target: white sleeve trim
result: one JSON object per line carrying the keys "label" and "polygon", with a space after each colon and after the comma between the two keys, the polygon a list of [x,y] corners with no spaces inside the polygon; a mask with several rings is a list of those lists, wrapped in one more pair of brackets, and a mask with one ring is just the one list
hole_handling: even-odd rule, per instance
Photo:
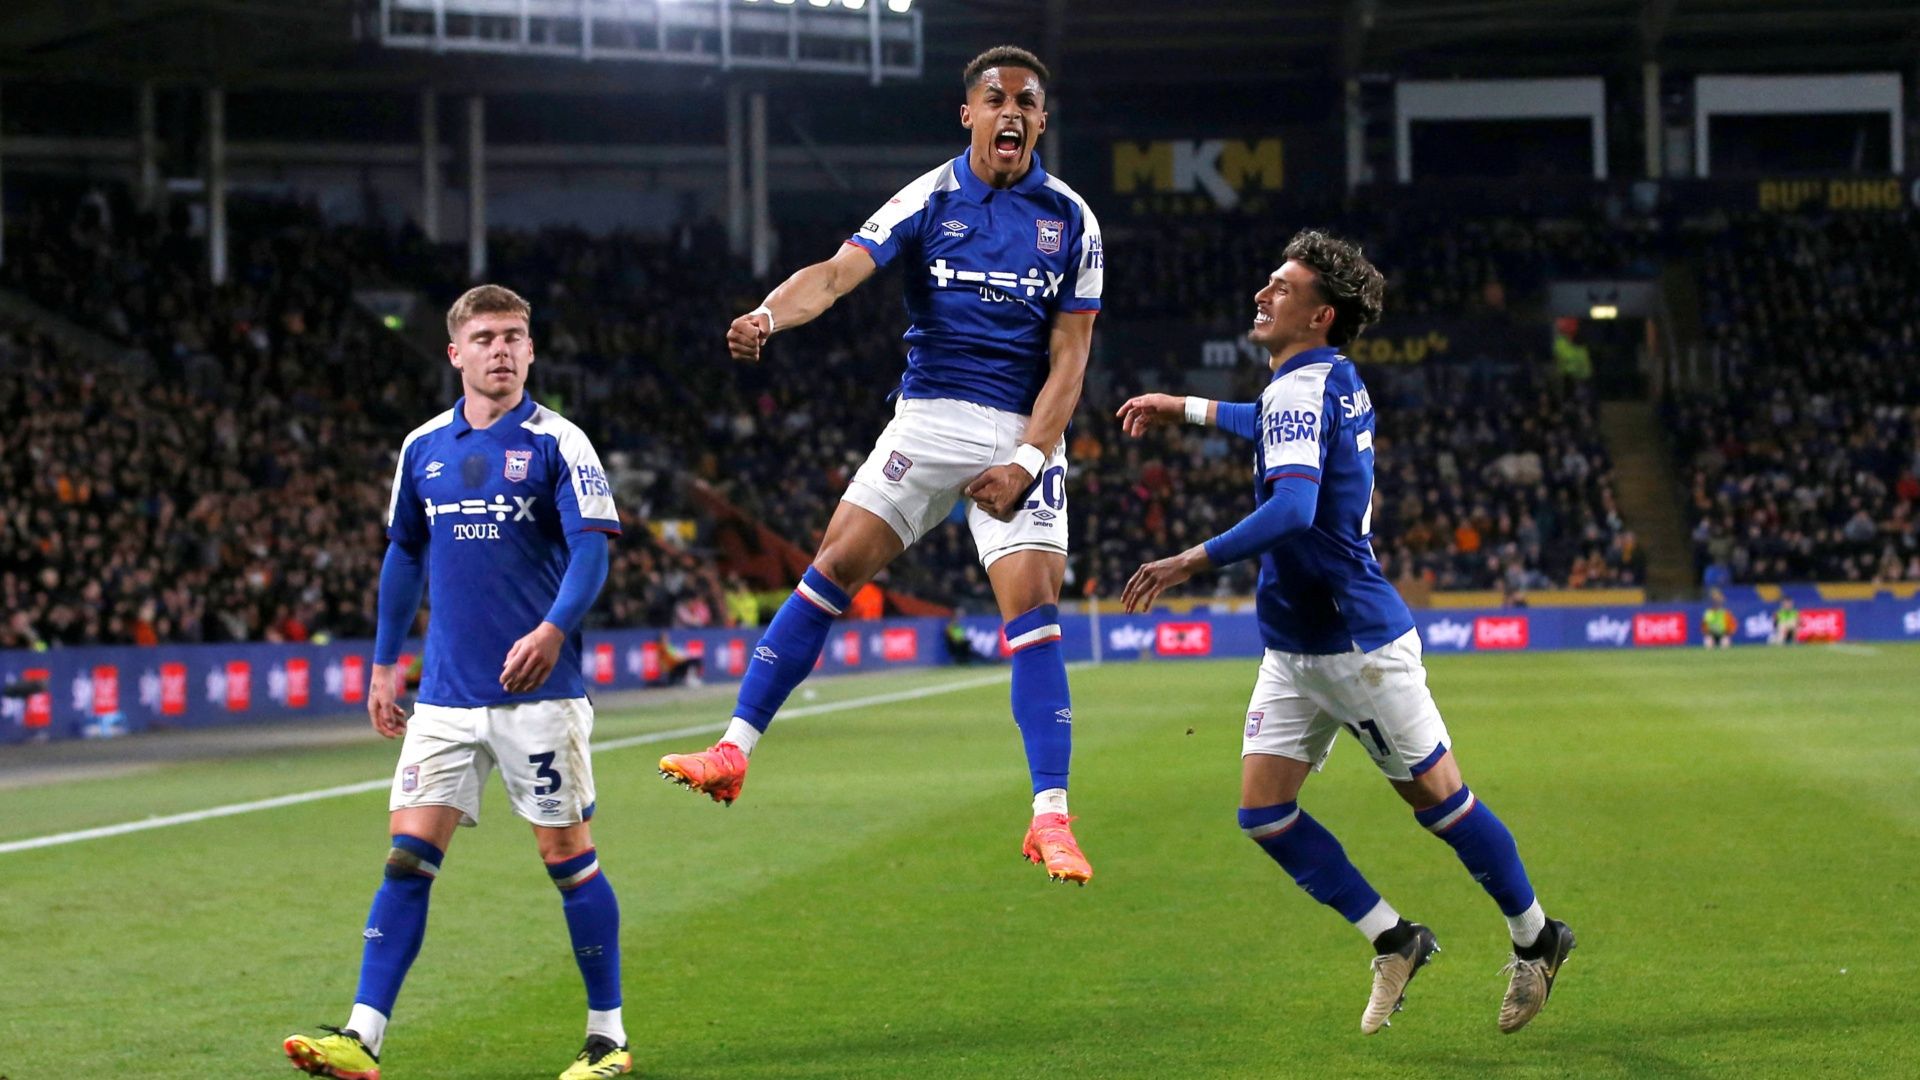
{"label": "white sleeve trim", "polygon": [[407,453],[412,445],[427,434],[450,425],[453,420],[453,410],[449,409],[413,430],[404,439],[397,458],[386,520],[386,528],[393,527],[396,515],[399,495],[407,464]]}
{"label": "white sleeve trim", "polygon": [[1321,446],[1327,434],[1324,430],[1326,381],[1333,368],[1328,362],[1304,365],[1271,383],[1261,394],[1260,435],[1265,471],[1269,473],[1281,466],[1306,466],[1318,470],[1322,467]]}
{"label": "white sleeve trim", "polygon": [[1045,180],[1045,187],[1065,195],[1078,207],[1081,215],[1081,245],[1076,253],[1074,299],[1099,299],[1102,293],[1104,273],[1104,252],[1101,230],[1097,217],[1087,202],[1073,188],[1050,173]]}
{"label": "white sleeve trim", "polygon": [[544,406],[537,405],[532,416],[521,425],[533,433],[554,438],[576,498],[580,517],[592,521],[618,521],[618,513],[611,492],[611,484],[587,435],[576,425]]}
{"label": "white sleeve trim", "polygon": [[949,161],[913,180],[873,213],[860,228],[856,235],[861,240],[879,246],[886,245],[896,228],[926,207],[935,192],[955,189],[959,186],[953,174],[953,162]]}

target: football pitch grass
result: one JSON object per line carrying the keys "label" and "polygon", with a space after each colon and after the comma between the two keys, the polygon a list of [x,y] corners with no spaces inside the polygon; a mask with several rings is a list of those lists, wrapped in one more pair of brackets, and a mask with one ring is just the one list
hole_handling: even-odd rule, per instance
{"label": "football pitch grass", "polygon": [[[1142,1077],[1903,1077],[1920,1075],[1920,1023],[1913,1005],[1920,840],[1920,648],[1877,647],[1435,657],[1429,670],[1469,784],[1511,825],[1548,911],[1574,925],[1580,941],[1544,1014],[1512,1038],[1494,1026],[1508,946],[1499,914],[1444,844],[1425,833],[1348,739],[1301,798],[1392,903],[1435,929],[1445,950],[1419,977],[1395,1026],[1371,1038],[1358,1033],[1371,951],[1337,915],[1309,900],[1235,828],[1238,745],[1253,661],[1121,664],[1075,670],[1074,812],[1097,877],[1086,890],[1054,885],[1016,856],[1029,808],[1019,741],[994,673],[950,669],[812,683],[817,705],[968,682],[973,688],[791,719],[761,744],[741,803],[726,809],[658,780],[657,754],[707,745],[701,734],[599,754],[597,847],[622,903],[626,1018],[639,1074],[656,1078]],[[87,1076],[290,1077],[278,1046],[286,1033],[344,1021],[355,983],[363,922],[385,850],[385,792],[370,792],[0,856],[0,1075],[16,1080]],[[584,1004],[554,889],[494,780],[479,829],[460,831],[435,888],[426,946],[400,999],[382,1063],[386,1080],[553,1077],[579,1048]],[[370,736],[361,744],[154,767],[108,778],[0,790],[0,843],[387,776],[395,747]],[[723,720],[731,694],[719,688],[700,699],[602,712],[601,741]]]}

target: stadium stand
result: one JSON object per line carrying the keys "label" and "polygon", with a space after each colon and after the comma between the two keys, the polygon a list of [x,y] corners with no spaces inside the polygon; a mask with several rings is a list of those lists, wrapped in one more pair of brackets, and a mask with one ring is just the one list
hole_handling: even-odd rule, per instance
{"label": "stadium stand", "polygon": [[[36,632],[61,641],[245,639],[364,633],[392,445],[443,386],[426,358],[406,353],[353,304],[351,289],[401,283],[437,300],[464,287],[464,265],[413,232],[324,225],[308,207],[242,202],[234,286],[208,287],[184,222],[144,219],[114,193],[96,188],[74,201],[40,200],[18,228],[33,256],[8,264],[5,283],[74,318],[141,345],[154,360],[150,381],[115,390],[130,400],[106,408],[139,438],[88,447],[129,474],[120,486],[169,511],[116,509],[98,524],[177,588],[156,596],[107,556],[51,568],[80,593],[39,590],[24,608]],[[722,361],[718,330],[765,289],[701,227],[669,237],[589,236],[567,229],[494,235],[495,277],[528,289],[543,361],[580,395],[556,402],[607,446],[635,522],[684,524],[670,545],[648,528],[619,547],[595,622],[604,625],[722,625],[732,611],[717,555],[725,529],[696,492],[705,491],[810,552],[845,482],[890,412],[884,394],[899,372],[898,286],[884,276],[754,367]],[[1514,329],[1505,297],[1532,295],[1549,273],[1634,267],[1646,254],[1629,231],[1609,246],[1600,222],[1533,232],[1500,217],[1445,231],[1415,214],[1357,219],[1357,230],[1395,271],[1389,307],[1423,314],[1465,307],[1481,319],[1484,358],[1450,373],[1369,372],[1384,391],[1383,446],[1396,446],[1380,485],[1377,547],[1390,575],[1423,588],[1529,590],[1641,584],[1645,557],[1618,514],[1590,394],[1547,379],[1546,344]],[[1138,563],[1201,540],[1235,521],[1248,496],[1243,451],[1217,433],[1177,432],[1137,444],[1118,436],[1109,406],[1135,390],[1175,385],[1183,376],[1112,348],[1070,434],[1077,475],[1071,593],[1113,595]],[[1284,238],[1218,224],[1130,236],[1112,307],[1149,318],[1191,306],[1215,324],[1237,329],[1259,271]],[[989,591],[961,529],[942,529],[892,570],[885,585],[938,604],[990,608]],[[8,515],[13,521],[93,513],[108,496],[54,486]],[[1253,570],[1246,566],[1188,587],[1195,594],[1245,595]],[[832,250],[837,233],[795,230],[791,251]],[[214,526],[233,519],[259,541],[213,545]],[[195,506],[221,490],[219,516],[195,533]],[[175,444],[190,467],[149,462],[152,446]],[[11,567],[10,589],[48,567]],[[1258,393],[1259,370],[1239,374],[1245,397]],[[77,603],[89,590],[112,593],[104,607]],[[46,363],[10,379],[52,378]],[[750,584],[778,590],[779,571]]]}
{"label": "stadium stand", "polygon": [[[102,190],[75,201],[38,201],[12,237],[29,256],[8,262],[4,281],[54,310],[144,347],[146,369],[105,367],[21,326],[0,333],[0,401],[18,422],[0,434],[8,481],[0,508],[0,596],[9,612],[0,647],[177,641],[288,641],[369,635],[394,450],[443,385],[431,359],[407,352],[351,300],[350,283],[374,279],[348,234],[318,226],[310,212],[284,205],[241,204],[238,233],[247,239],[231,286],[215,290],[195,274],[201,252],[185,241],[186,223],[143,218]],[[617,548],[595,624],[722,625],[729,610],[715,565],[664,545],[645,527],[646,486],[627,510],[628,540]],[[662,473],[635,469],[640,481]]]}
{"label": "stadium stand", "polygon": [[1696,567],[1707,584],[1798,581],[1893,582],[1920,580],[1920,529],[1914,507],[1920,500],[1920,386],[1911,369],[1920,299],[1920,242],[1910,210],[1892,218],[1753,216],[1730,218],[1707,246],[1701,262],[1704,330],[1722,371],[1717,389],[1671,396],[1663,408],[1683,464]]}

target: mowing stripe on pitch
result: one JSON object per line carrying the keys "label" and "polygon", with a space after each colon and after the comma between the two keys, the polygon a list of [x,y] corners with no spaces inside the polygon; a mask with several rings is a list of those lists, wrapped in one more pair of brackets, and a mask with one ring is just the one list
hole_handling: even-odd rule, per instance
{"label": "mowing stripe on pitch", "polygon": [[[0,855],[134,833],[388,789],[393,781],[389,777],[271,798],[1,843]],[[783,710],[779,716],[783,721],[871,706],[919,699],[1007,682],[1011,672],[1005,672],[937,685]],[[706,723],[592,743],[594,752],[605,752],[681,738],[724,731],[726,724]]]}

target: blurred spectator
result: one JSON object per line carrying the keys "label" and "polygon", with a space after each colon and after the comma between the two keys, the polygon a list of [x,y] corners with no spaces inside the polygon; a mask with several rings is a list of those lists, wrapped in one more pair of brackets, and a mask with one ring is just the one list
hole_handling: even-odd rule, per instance
{"label": "blurred spectator", "polygon": [[668,634],[663,631],[656,640],[661,662],[660,675],[655,684],[663,686],[684,685],[695,687],[703,686],[704,659],[690,654],[673,643]]}
{"label": "blurred spectator", "polygon": [[760,625],[760,605],[758,596],[737,573],[729,573],[727,577],[725,602],[730,626],[751,628]]}
{"label": "blurred spectator", "polygon": [[1920,479],[1920,382],[1913,365],[1920,339],[1920,217],[1908,210],[1894,215],[1839,215],[1823,218],[1758,215],[1730,220],[1702,246],[1703,323],[1720,372],[1719,389],[1673,395],[1663,404],[1664,426],[1674,440],[1691,509],[1696,566],[1711,585],[1799,580],[1883,582],[1920,580]]}
{"label": "blurred spectator", "polygon": [[884,610],[884,597],[880,586],[873,582],[869,582],[850,599],[847,611],[848,617],[855,620],[872,620],[880,618]]}
{"label": "blurred spectator", "polygon": [[[25,331],[0,335],[0,404],[26,421],[0,435],[0,597],[14,614],[6,640],[50,643],[307,639],[370,635],[393,455],[406,431],[446,395],[442,366],[407,349],[353,303],[352,287],[403,282],[438,302],[468,285],[460,251],[426,244],[417,232],[327,226],[306,206],[235,202],[232,285],[207,285],[203,249],[183,217],[142,217],[120,193],[102,188],[81,199],[39,201],[13,217],[15,251],[0,280],[152,357],[147,373],[97,370]],[[695,479],[807,551],[815,548],[833,506],[887,418],[904,357],[899,275],[883,275],[750,367],[725,359],[724,327],[765,293],[711,225],[696,226],[680,242],[562,229],[492,234],[493,273],[534,300],[534,393],[563,400],[605,453],[627,525],[589,626],[758,624],[757,587],[784,590],[791,582],[721,578],[715,524],[690,493]],[[1552,275],[1644,271],[1649,239],[1600,221],[1467,217],[1367,207],[1341,218],[1389,271],[1391,314],[1471,316],[1476,354],[1453,370],[1367,372],[1382,407],[1374,543],[1391,576],[1415,588],[1527,589],[1640,583],[1645,557],[1618,517],[1592,402],[1582,388],[1553,393],[1535,384],[1509,305],[1532,303]],[[1133,389],[1177,387],[1179,359],[1112,347],[1071,429],[1074,593],[1114,595],[1136,565],[1218,533],[1252,508],[1245,447],[1216,431],[1185,429],[1137,441],[1118,436],[1111,407]],[[1224,221],[1115,231],[1106,320],[1178,319],[1192,333],[1243,330],[1251,294],[1285,239],[1281,225]],[[962,526],[941,526],[898,562],[887,585],[938,603],[989,603],[990,587]],[[833,251],[841,231],[790,229],[786,248],[795,262]],[[1250,563],[1195,584],[1197,591],[1242,596],[1253,586]],[[1888,524],[1865,497],[1832,525],[1842,537]],[[1264,371],[1239,373],[1250,400]],[[1920,489],[1910,452],[1905,487]]]}

